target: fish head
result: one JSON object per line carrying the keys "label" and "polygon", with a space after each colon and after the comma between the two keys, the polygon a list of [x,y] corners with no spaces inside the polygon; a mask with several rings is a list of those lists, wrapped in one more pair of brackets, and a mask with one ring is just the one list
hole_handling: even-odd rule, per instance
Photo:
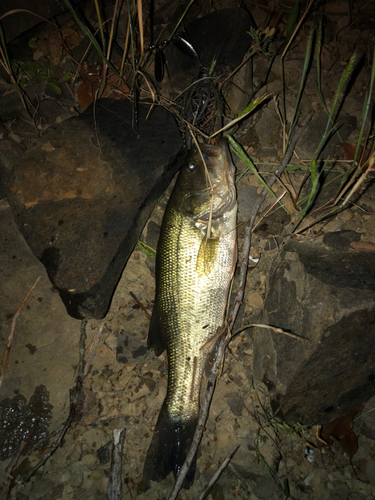
{"label": "fish head", "polygon": [[236,204],[236,195],[234,181],[234,173],[235,169],[231,160],[226,139],[221,139],[217,145],[199,144],[200,152],[196,147],[190,150],[180,171],[173,195],[173,202],[177,209],[185,214],[196,222],[207,223],[211,215],[212,220],[219,218]]}

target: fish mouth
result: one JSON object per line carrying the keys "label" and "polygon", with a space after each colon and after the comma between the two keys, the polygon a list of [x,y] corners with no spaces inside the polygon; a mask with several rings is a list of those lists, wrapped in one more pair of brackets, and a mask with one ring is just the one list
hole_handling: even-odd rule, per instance
{"label": "fish mouth", "polygon": [[[208,203],[208,208],[204,214],[199,215],[197,222],[206,223],[210,220],[216,220],[223,216],[227,212],[233,209],[237,202],[236,197],[234,186],[230,184],[230,186],[225,197],[221,197],[217,196],[214,191],[213,195],[213,199],[214,198],[212,210],[211,209],[211,202]],[[220,200],[219,203],[215,203],[216,200]]]}
{"label": "fish mouth", "polygon": [[[235,168],[230,157],[227,142],[225,139],[221,139],[213,152],[211,148],[210,156],[217,156],[224,155],[223,163],[227,166],[223,171],[215,183],[212,187],[212,196],[204,207],[203,213],[199,214],[196,222],[207,223],[210,219],[215,220],[220,218],[227,212],[233,209],[237,202],[236,197],[236,193],[234,181]],[[207,191],[211,190],[209,187]]]}

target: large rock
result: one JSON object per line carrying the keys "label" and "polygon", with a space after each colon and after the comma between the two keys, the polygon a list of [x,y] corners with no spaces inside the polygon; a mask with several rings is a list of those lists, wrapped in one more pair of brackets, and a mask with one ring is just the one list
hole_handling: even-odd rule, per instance
{"label": "large rock", "polygon": [[324,424],[342,415],[369,399],[374,393],[375,365],[375,254],[361,252],[337,251],[309,243],[294,240],[288,242],[272,264],[268,278],[268,292],[260,322],[280,328],[305,338],[307,340],[298,340],[270,330],[260,329],[255,333],[254,358],[254,375],[257,382],[263,382],[267,388],[273,409],[281,408],[280,414],[290,423],[300,422],[310,424],[314,422]]}
{"label": "large rock", "polygon": [[26,152],[22,160],[16,164],[10,176],[9,198],[18,226],[33,252],[45,266],[50,279],[59,292],[70,315],[76,318],[90,317],[101,318],[106,314],[114,289],[128,258],[157,199],[163,192],[178,169],[183,155],[181,137],[173,118],[164,108],[156,107],[146,121],[149,106],[141,105],[139,113],[139,135],[132,129],[132,104],[128,101],[115,101],[107,99],[96,102],[95,109],[92,105],[81,116],[72,118],[51,129]]}

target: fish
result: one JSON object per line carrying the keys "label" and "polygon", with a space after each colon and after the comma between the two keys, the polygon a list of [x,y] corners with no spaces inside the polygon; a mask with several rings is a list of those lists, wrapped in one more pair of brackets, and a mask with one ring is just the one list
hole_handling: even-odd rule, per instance
{"label": "fish", "polygon": [[[224,325],[229,290],[237,259],[236,223],[237,205],[234,177],[234,167],[229,153],[227,141],[223,138],[215,145],[200,144],[200,153],[195,146],[189,151],[178,175],[176,183],[166,207],[156,253],[156,291],[148,338],[148,347],[153,348],[157,356],[167,349],[168,371],[167,393],[158,418],[144,464],[143,479],[161,481],[171,472],[177,478],[191,445],[198,421],[201,379],[208,359],[212,357],[215,341],[209,347],[205,347]],[[186,490],[193,484],[196,465],[194,459],[183,486]]]}

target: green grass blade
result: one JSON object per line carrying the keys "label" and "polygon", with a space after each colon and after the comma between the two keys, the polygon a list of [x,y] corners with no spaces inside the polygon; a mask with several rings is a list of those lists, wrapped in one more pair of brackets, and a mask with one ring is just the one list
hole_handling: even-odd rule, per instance
{"label": "green grass blade", "polygon": [[302,94],[304,90],[307,76],[308,70],[311,60],[313,42],[315,29],[314,24],[311,25],[310,31],[308,36],[306,49],[303,69],[298,92],[294,108],[294,110],[289,131],[289,138],[293,131],[297,121],[299,105],[301,100]]}
{"label": "green grass blade", "polygon": [[98,20],[100,32],[101,34],[103,50],[103,53],[106,53],[106,43],[101,16],[100,9],[99,5],[98,0],[94,0],[96,12]]}
{"label": "green grass blade", "polygon": [[345,184],[349,176],[355,168],[355,163],[358,155],[359,149],[364,137],[364,129],[367,117],[369,112],[375,77],[375,49],[374,47],[373,55],[371,73],[370,83],[369,90],[366,94],[363,107],[362,114],[362,121],[360,131],[357,142],[357,144],[353,160],[353,164],[351,168],[346,172],[340,185],[339,192]]}
{"label": "green grass blade", "polygon": [[320,18],[318,24],[316,32],[316,50],[317,72],[317,83],[320,95],[321,93],[321,63],[322,41],[322,30],[323,32],[322,25],[322,18]]}
{"label": "green grass blade", "polygon": [[291,228],[290,233],[293,233],[311,206],[314,200],[319,187],[319,180],[320,176],[324,169],[328,161],[326,161],[320,173],[317,172],[316,161],[314,158],[311,163],[311,175],[312,187],[310,192],[305,206],[299,215],[296,222]]}
{"label": "green grass blade", "polygon": [[293,34],[298,23],[299,16],[300,12],[300,5],[301,4],[297,3],[293,6],[292,10],[289,15],[287,20],[286,37],[285,44],[289,41]]}
{"label": "green grass blade", "polygon": [[333,118],[339,98],[341,95],[352,73],[354,66],[356,62],[356,54],[354,53],[351,58],[344,72],[341,77],[329,115],[325,131],[315,153],[314,158],[318,157],[328,138],[330,133],[328,133],[331,122],[333,122]]}
{"label": "green grass blade", "polygon": [[111,70],[118,76],[120,75],[111,63],[106,57],[103,51],[95,37],[86,27],[81,21],[68,0],[63,0],[74,19],[82,31],[89,39],[102,59]]}
{"label": "green grass blade", "polygon": [[14,74],[12,65],[10,60],[8,51],[6,46],[5,39],[2,27],[0,26],[0,33],[1,51],[3,55],[4,58],[5,56],[6,63],[11,76],[14,80],[15,82],[15,76]]}
{"label": "green grass blade", "polygon": [[[254,164],[250,158],[243,149],[242,147],[232,136],[228,135],[226,137],[230,144],[231,148],[238,158],[244,163],[248,170],[256,176],[259,181],[276,200],[278,196],[269,188],[266,182],[259,173],[256,168]],[[287,211],[280,201],[279,203],[287,213]]]}

